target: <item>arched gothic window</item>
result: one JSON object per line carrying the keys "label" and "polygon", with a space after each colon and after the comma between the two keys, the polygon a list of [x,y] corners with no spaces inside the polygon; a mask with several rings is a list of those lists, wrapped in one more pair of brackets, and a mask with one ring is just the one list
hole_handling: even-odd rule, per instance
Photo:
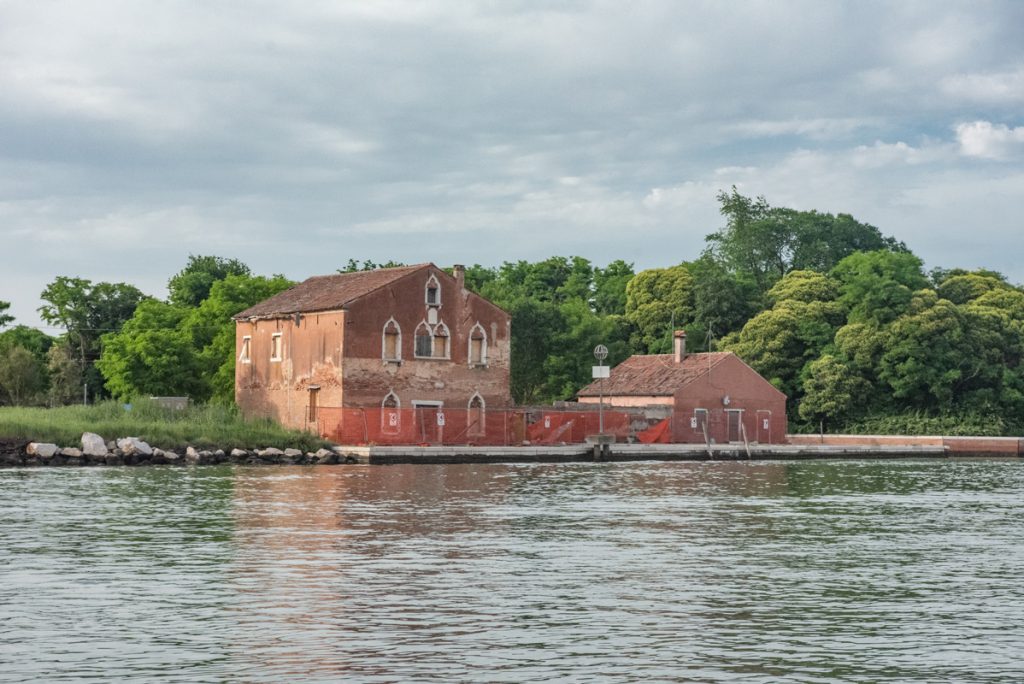
{"label": "arched gothic window", "polygon": [[470,334],[468,356],[470,366],[482,366],[487,364],[487,345],[486,332],[480,324],[476,323],[472,329]]}
{"label": "arched gothic window", "polygon": [[467,434],[476,437],[483,436],[486,432],[486,409],[484,400],[477,392],[470,400],[468,404],[467,427]]}
{"label": "arched gothic window", "polygon": [[397,434],[401,428],[401,418],[400,401],[398,397],[392,390],[386,395],[381,404],[381,432],[388,434]]}
{"label": "arched gothic window", "polygon": [[425,291],[425,301],[428,306],[441,306],[441,291],[439,283],[436,277],[431,275],[426,282]]}
{"label": "arched gothic window", "polygon": [[450,354],[450,334],[448,328],[443,322],[439,322],[434,328],[433,335],[433,357],[438,358],[449,358]]}
{"label": "arched gothic window", "polygon": [[433,334],[430,328],[424,320],[417,327],[415,333],[415,343],[414,356],[424,358],[428,358],[432,356],[433,340]]}
{"label": "arched gothic window", "polygon": [[382,357],[385,362],[392,361],[396,362],[401,360],[401,329],[393,317],[385,325],[383,329],[382,346]]}

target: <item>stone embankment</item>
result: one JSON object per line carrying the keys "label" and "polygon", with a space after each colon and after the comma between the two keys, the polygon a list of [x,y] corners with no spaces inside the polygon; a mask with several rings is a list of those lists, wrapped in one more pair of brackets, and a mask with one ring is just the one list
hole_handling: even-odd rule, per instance
{"label": "stone embankment", "polygon": [[0,441],[0,467],[35,466],[112,466],[240,464],[245,465],[321,465],[357,462],[355,458],[340,449],[320,449],[315,452],[306,452],[296,449],[267,448],[263,449],[200,450],[190,446],[181,452],[156,448],[135,437],[126,437],[111,442],[94,433],[83,433],[79,447],[61,447],[53,443]]}

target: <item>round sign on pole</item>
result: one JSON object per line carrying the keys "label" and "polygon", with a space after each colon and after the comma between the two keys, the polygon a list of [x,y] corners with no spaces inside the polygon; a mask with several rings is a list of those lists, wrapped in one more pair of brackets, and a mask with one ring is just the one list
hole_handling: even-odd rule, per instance
{"label": "round sign on pole", "polygon": [[602,361],[607,358],[608,354],[608,348],[602,344],[598,344],[594,349],[594,356],[597,360]]}

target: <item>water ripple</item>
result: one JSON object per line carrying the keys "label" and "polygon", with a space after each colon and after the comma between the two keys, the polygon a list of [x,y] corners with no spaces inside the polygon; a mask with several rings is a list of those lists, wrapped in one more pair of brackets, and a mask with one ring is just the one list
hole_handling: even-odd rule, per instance
{"label": "water ripple", "polygon": [[1024,465],[1014,461],[820,462],[247,468],[243,467],[0,470],[0,681],[359,681],[618,682],[651,681],[834,682],[919,681],[1001,682],[1024,679],[1024,588],[1019,580],[1024,562]]}

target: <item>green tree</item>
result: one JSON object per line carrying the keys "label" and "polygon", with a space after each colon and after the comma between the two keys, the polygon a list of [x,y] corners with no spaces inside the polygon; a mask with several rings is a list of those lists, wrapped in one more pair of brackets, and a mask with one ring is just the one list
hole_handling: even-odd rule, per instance
{"label": "green tree", "polygon": [[616,260],[604,268],[597,267],[593,269],[594,295],[594,311],[600,315],[624,315],[627,301],[626,289],[630,281],[635,275],[633,265],[622,260]]}
{"label": "green tree", "polygon": [[14,317],[6,313],[10,307],[10,303],[5,301],[0,300],[0,328],[4,327],[13,321]]}
{"label": "green tree", "polygon": [[146,298],[136,287],[123,283],[93,283],[89,280],[60,276],[48,285],[41,294],[41,299],[47,303],[39,309],[40,317],[49,324],[63,327],[66,331],[65,339],[75,351],[82,380],[96,391],[102,387],[102,378],[93,365],[100,355],[99,339],[103,334],[119,330],[124,323],[131,318],[138,304]]}
{"label": "green tree", "polygon": [[893,252],[881,250],[870,252],[858,252],[850,255],[837,264],[830,274],[840,283],[841,296],[839,300],[849,309],[849,322],[873,322],[879,324],[889,323],[899,317],[908,307],[915,291],[925,288],[929,284],[923,273],[921,259],[908,252]]}
{"label": "green tree", "polygon": [[707,236],[708,254],[726,265],[731,272],[744,274],[751,278],[760,292],[765,292],[779,279],[792,270],[827,271],[847,256],[856,252],[880,250],[905,251],[905,246],[891,238],[884,237],[877,228],[857,221],[847,214],[834,215],[770,206],[764,196],[754,199],[740,195],[734,186],[731,193],[720,192],[718,198],[727,225],[719,231]]}
{"label": "green tree", "polygon": [[168,286],[170,303],[178,306],[195,307],[208,297],[214,283],[231,275],[250,275],[250,268],[241,261],[214,256],[189,255],[188,261],[184,269],[169,279]]}
{"label": "green tree", "polygon": [[1000,274],[995,274],[990,271],[980,271],[976,272],[954,274],[942,281],[936,289],[938,296],[959,305],[965,304],[991,291],[1000,289],[1009,290],[1013,289]]}
{"label": "green tree", "polygon": [[77,352],[67,340],[63,339],[53,344],[47,353],[47,371],[50,380],[48,394],[49,402],[53,405],[60,405],[69,404],[81,400],[83,388],[83,375],[82,368],[77,356]]}
{"label": "green tree", "polygon": [[189,313],[189,308],[148,299],[138,305],[132,318],[117,332],[109,333],[103,337],[103,352],[96,365],[105,379],[106,387],[115,398],[126,400],[146,395],[203,397],[208,393],[205,387],[206,378],[198,372],[197,353],[188,335],[178,329]]}
{"label": "green tree", "polygon": [[36,402],[44,387],[44,375],[38,361],[30,351],[21,346],[13,346],[0,354],[0,390],[6,397],[8,402],[13,405],[23,405]]}
{"label": "green tree", "polygon": [[735,338],[723,341],[726,347],[742,358],[794,401],[790,408],[798,404],[802,394],[801,378],[805,376],[804,367],[819,357],[832,341],[836,331],[844,320],[844,307],[837,301],[828,299],[837,292],[824,275],[798,271],[789,274],[775,285],[767,294],[775,303],[773,307],[754,316]]}
{"label": "green tree", "polygon": [[688,269],[692,275],[693,311],[694,320],[715,337],[720,338],[740,330],[747,321],[762,308],[763,298],[751,277],[741,273],[732,273],[720,262],[706,254],[689,265]]}
{"label": "green tree", "polygon": [[857,372],[841,359],[831,354],[824,354],[806,365],[803,371],[802,383],[804,395],[798,406],[799,417],[813,423],[819,421],[844,423],[857,415],[863,405],[862,398],[870,389],[866,380],[859,376]]}
{"label": "green tree", "polygon": [[54,342],[54,339],[37,329],[22,325],[18,325],[0,333],[0,352],[7,350],[15,346],[20,346],[26,349],[41,363],[45,363],[46,353]]}
{"label": "green tree", "polygon": [[893,322],[888,331],[884,351],[880,360],[879,377],[888,385],[894,397],[900,400],[904,406],[923,409],[940,410],[955,405],[959,385],[975,371],[979,369],[979,364],[971,356],[974,352],[962,312],[950,301],[937,299],[932,291],[924,291],[912,305],[908,313]]}
{"label": "green tree", "polygon": [[[626,290],[626,320],[636,329],[631,344],[633,349],[642,353],[666,353],[671,351],[673,329],[684,329],[694,321],[693,294],[693,278],[685,264],[672,267],[649,269],[640,272],[629,281]],[[704,336],[700,333],[694,334],[691,330],[691,334],[696,340]]]}
{"label": "green tree", "polygon": [[806,270],[796,270],[789,273],[775,284],[767,293],[767,300],[773,304],[783,301],[816,302],[829,302],[837,300],[840,294],[838,283],[828,276],[822,273]]}

